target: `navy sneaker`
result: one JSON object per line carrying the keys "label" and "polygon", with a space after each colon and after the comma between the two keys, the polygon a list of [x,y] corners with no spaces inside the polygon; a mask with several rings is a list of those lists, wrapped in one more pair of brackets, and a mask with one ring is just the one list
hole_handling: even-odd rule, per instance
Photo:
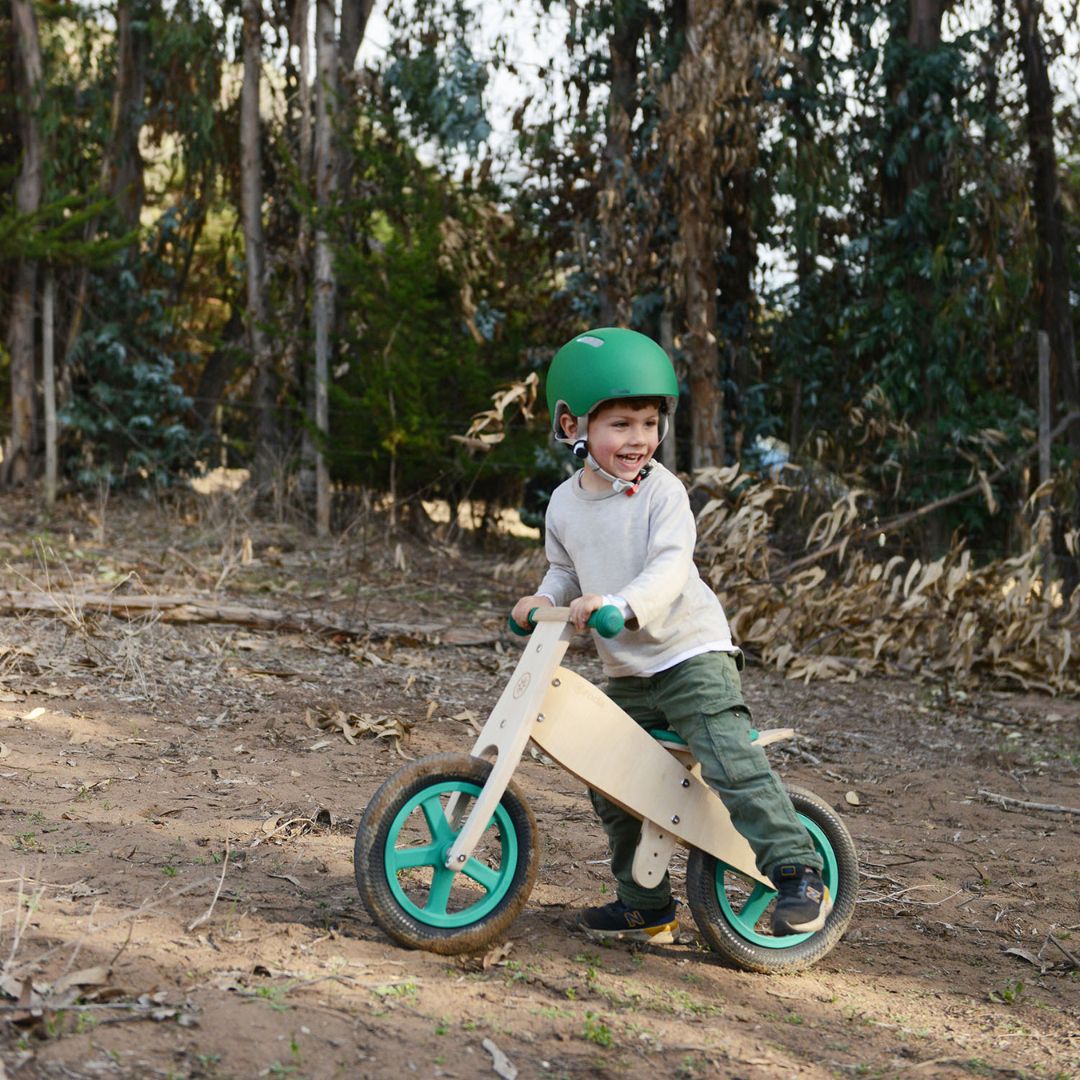
{"label": "navy sneaker", "polygon": [[675,915],[677,903],[673,900],[663,909],[642,909],[632,908],[617,900],[604,906],[586,909],[582,914],[580,924],[587,936],[595,940],[619,940],[661,944],[674,944],[678,930],[678,923]]}
{"label": "navy sneaker", "polygon": [[833,906],[828,888],[823,883],[820,872],[813,867],[791,863],[783,863],[773,867],[770,876],[778,892],[778,899],[772,915],[772,932],[776,937],[817,931],[822,929]]}

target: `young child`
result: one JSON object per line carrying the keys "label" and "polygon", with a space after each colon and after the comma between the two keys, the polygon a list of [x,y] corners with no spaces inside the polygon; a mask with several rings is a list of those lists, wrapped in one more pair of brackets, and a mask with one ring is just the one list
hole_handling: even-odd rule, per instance
{"label": "young child", "polygon": [[[751,844],[759,869],[775,883],[779,894],[772,918],[773,933],[784,935],[820,929],[833,905],[821,877],[822,861],[763,750],[750,742],[750,714],[741,695],[742,652],[733,644],[723,608],[694,565],[696,526],[683,484],[652,457],[669,427],[679,393],[669,356],[644,334],[607,327],[579,335],[555,355],[548,374],[547,397],[556,440],[569,444],[585,465],[555,490],[546,513],[546,552],[550,566],[536,593],[516,602],[512,617],[523,626],[534,607],[569,605],[571,621],[581,630],[592,612],[604,604],[615,604],[627,619],[625,632],[610,640],[593,635],[607,676],[606,694],[646,729],[669,727],[684,738],[702,767],[703,778],[722,797],[734,824]],[[641,822],[593,790],[591,797],[609,840],[618,900],[583,912],[581,923],[589,937],[672,942],[678,926],[668,876],[656,887],[642,888],[630,874]]]}

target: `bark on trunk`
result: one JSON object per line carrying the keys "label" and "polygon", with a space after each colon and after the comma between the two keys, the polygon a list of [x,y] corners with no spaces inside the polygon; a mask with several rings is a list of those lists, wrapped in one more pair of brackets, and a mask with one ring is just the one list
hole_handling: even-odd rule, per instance
{"label": "bark on trunk", "polygon": [[[1054,142],[1054,96],[1048,76],[1046,53],[1038,25],[1042,5],[1036,0],[1018,0],[1019,40],[1028,109],[1026,122],[1031,164],[1031,195],[1038,242],[1037,275],[1040,300],[1039,326],[1049,336],[1051,351],[1051,392],[1058,405],[1058,416],[1080,409],[1080,384],[1070,302],[1071,282]],[[1080,428],[1074,425],[1068,436],[1070,447],[1080,453]]]}
{"label": "bark on trunk", "polygon": [[629,321],[634,282],[628,278],[634,267],[634,252],[628,250],[628,232],[634,232],[630,209],[633,166],[631,144],[631,123],[638,106],[637,81],[638,72],[637,51],[645,26],[646,8],[635,0],[613,4],[613,25],[609,40],[610,84],[600,190],[601,196],[599,210],[602,250],[599,277],[600,322],[604,325],[626,325]]}
{"label": "bark on trunk", "polygon": [[53,507],[56,499],[58,472],[58,438],[55,369],[55,277],[51,268],[46,268],[42,299],[42,370],[45,440],[45,462],[44,495],[46,506]]}
{"label": "bark on trunk", "polygon": [[325,440],[329,430],[328,399],[329,368],[335,300],[335,279],[327,216],[334,200],[336,185],[336,159],[333,145],[331,111],[337,90],[336,5],[334,0],[316,0],[316,83],[314,164],[317,210],[315,241],[313,316],[315,344],[315,425],[322,443],[317,449],[316,488],[316,522],[319,536],[329,533],[331,513],[330,482],[325,456]]}
{"label": "bark on trunk", "polygon": [[[36,442],[35,359],[34,348],[37,265],[33,260],[21,259],[15,272],[7,337],[11,377],[11,435],[0,469],[0,479],[10,484],[25,484],[31,477],[31,458]],[[12,0],[11,13],[16,45],[15,75],[18,98],[18,124],[21,147],[21,164],[15,187],[15,208],[20,215],[31,215],[39,208],[42,195],[42,143],[37,117],[41,99],[42,81],[42,64],[37,22],[31,0]]]}
{"label": "bark on trunk", "polygon": [[263,193],[260,136],[261,28],[262,14],[260,0],[243,0],[243,79],[241,91],[241,122],[242,218],[244,227],[248,342],[255,371],[254,390],[257,424],[254,469],[257,486],[264,491],[271,485],[276,461],[275,391],[269,344],[266,332],[265,263],[262,213]]}
{"label": "bark on trunk", "polygon": [[723,392],[720,382],[718,341],[716,335],[717,276],[715,258],[719,241],[717,221],[720,209],[716,199],[716,155],[720,103],[709,96],[719,58],[715,21],[709,28],[714,32],[707,38],[706,19],[719,20],[722,16],[710,11],[706,0],[687,0],[683,54],[672,80],[672,112],[675,125],[674,154],[678,205],[679,243],[673,258],[684,303],[686,320],[682,343],[688,370],[691,448],[691,470],[724,464]]}
{"label": "bark on trunk", "polygon": [[151,12],[152,0],[120,0],[117,11],[117,75],[112,104],[112,146],[108,164],[107,189],[114,201],[124,229],[131,230],[138,227],[145,196],[144,165],[139,146],[139,136],[142,125],[142,110],[145,93],[146,65],[149,42],[148,17]]}

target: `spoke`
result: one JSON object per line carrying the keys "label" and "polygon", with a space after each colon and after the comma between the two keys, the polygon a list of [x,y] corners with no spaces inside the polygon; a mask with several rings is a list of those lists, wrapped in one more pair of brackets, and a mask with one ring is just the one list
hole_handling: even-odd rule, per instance
{"label": "spoke", "polygon": [[489,893],[495,889],[501,880],[501,873],[474,858],[470,858],[461,872],[479,884]]}
{"label": "spoke", "polygon": [[436,794],[424,800],[420,806],[433,840],[437,842],[447,839],[451,831],[440,796]]}
{"label": "spoke", "polygon": [[746,902],[737,913],[740,920],[749,927],[754,927],[775,895],[775,891],[767,888],[757,883]]}
{"label": "spoke", "polygon": [[455,876],[454,872],[441,868],[435,868],[425,910],[430,913],[443,915],[447,913],[447,905]]}
{"label": "spoke", "polygon": [[436,843],[417,847],[394,849],[393,860],[395,869],[400,870],[424,866],[434,866],[439,865],[439,855],[443,847]]}

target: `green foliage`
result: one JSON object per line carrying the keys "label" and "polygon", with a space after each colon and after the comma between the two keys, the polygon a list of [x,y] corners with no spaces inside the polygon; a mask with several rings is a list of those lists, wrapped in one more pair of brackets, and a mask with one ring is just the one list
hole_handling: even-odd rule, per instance
{"label": "green foliage", "polygon": [[75,451],[68,456],[70,472],[80,486],[166,484],[193,461],[197,448],[195,437],[183,421],[192,403],[176,381],[193,359],[176,345],[179,334],[163,288],[145,288],[140,279],[146,272],[146,258],[94,277],[90,296],[94,315],[73,348],[72,395],[61,417],[68,447]]}
{"label": "green foliage", "polygon": [[[879,386],[895,415],[919,429],[920,439],[892,448],[891,476],[882,475],[879,497],[897,511],[930,502],[969,485],[976,462],[986,469],[1027,445],[1032,417],[1031,370],[1017,360],[1031,347],[1033,248],[1024,177],[1013,165],[1020,141],[1003,119],[986,74],[993,66],[994,27],[978,27],[924,51],[907,42],[905,6],[883,3],[845,9],[846,23],[831,23],[822,10],[805,19],[798,9],[786,9],[780,25],[805,57],[786,72],[778,95],[784,136],[772,149],[770,167],[791,202],[769,222],[768,231],[790,247],[795,274],[766,297],[773,313],[764,328],[771,368],[765,408],[805,446],[814,431],[836,431],[850,403]],[[999,527],[983,506],[968,502],[954,510],[944,534],[957,525],[988,538]],[[837,41],[845,27],[856,38],[850,55],[821,58],[821,41]]]}
{"label": "green foliage", "polygon": [[400,0],[389,7],[388,16],[396,35],[396,45],[384,75],[385,85],[410,121],[414,131],[446,148],[464,147],[473,152],[490,136],[491,128],[486,118],[483,96],[488,80],[487,66],[474,57],[471,44],[472,15],[460,0],[448,5],[445,11],[437,4],[420,4],[415,8]]}

